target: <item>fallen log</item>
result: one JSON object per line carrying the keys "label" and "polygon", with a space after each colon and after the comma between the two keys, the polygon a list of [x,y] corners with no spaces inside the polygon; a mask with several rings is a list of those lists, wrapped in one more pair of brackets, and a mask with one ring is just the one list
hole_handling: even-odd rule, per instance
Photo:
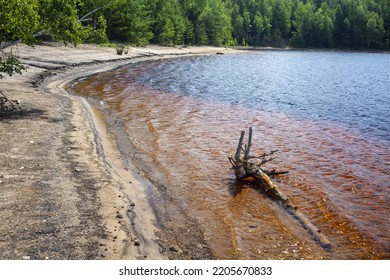
{"label": "fallen log", "polygon": [[[244,146],[245,131],[241,131],[239,142],[234,157],[229,157],[229,160],[234,170],[237,179],[241,180],[250,179],[248,178],[254,179],[259,186],[265,191],[281,202],[284,207],[313,237],[325,250],[331,250],[331,245],[329,241],[321,232],[303,213],[299,211],[297,206],[293,205],[286,194],[271,180],[270,176],[275,176],[290,173],[287,171],[275,171],[277,170],[268,171],[262,168],[263,165],[275,159],[276,158],[270,157],[278,151],[274,150],[268,153],[265,153],[258,157],[249,155],[252,143],[252,137],[253,131],[250,126],[249,131],[248,143]],[[244,154],[242,157],[242,151]]]}

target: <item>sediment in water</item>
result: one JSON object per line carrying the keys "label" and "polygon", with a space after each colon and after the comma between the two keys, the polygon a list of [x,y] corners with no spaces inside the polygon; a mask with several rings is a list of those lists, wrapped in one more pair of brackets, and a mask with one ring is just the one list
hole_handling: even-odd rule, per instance
{"label": "sediment in water", "polygon": [[160,56],[185,54],[191,52],[208,53],[216,50],[198,48],[182,50],[163,47],[135,48],[125,57],[118,57],[113,49],[84,45],[77,48],[65,47],[59,44],[47,43],[31,48],[21,44],[17,48],[17,54],[30,69],[21,76],[6,77],[0,81],[1,90],[10,98],[20,100],[23,107],[22,111],[0,117],[0,167],[0,199],[2,206],[0,217],[1,246],[0,259],[163,259],[169,257],[155,241],[157,228],[144,191],[143,183],[134,176],[137,171],[126,169],[116,149],[115,139],[107,133],[103,122],[99,121],[98,114],[80,97],[69,95],[62,90],[63,83],[77,77],[112,68],[127,63],[133,59],[142,59],[146,53]]}

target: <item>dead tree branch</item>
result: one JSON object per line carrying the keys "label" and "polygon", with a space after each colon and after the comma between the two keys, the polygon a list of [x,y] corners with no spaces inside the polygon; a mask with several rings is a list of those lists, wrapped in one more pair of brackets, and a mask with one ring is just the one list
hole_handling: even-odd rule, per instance
{"label": "dead tree branch", "polygon": [[4,92],[0,91],[0,114],[3,113],[7,114],[11,112],[14,112],[20,109],[19,106],[19,101],[15,100],[11,100],[6,97],[3,93]]}
{"label": "dead tree branch", "polygon": [[86,18],[96,12],[109,6],[113,4],[114,4],[114,2],[110,2],[112,3],[109,3],[103,6],[97,8],[93,10],[86,14],[77,21],[80,22],[92,20],[89,18]]}
{"label": "dead tree branch", "polygon": [[[252,128],[249,128],[249,134],[248,141],[244,149],[242,147],[244,142],[245,132],[241,130],[241,134],[234,158],[233,157],[229,157],[230,164],[231,163],[237,179],[242,180],[249,178],[254,179],[259,186],[268,193],[270,194],[283,204],[286,208],[303,227],[312,235],[315,240],[319,242],[322,247],[327,250],[331,250],[331,245],[328,239],[322,234],[318,228],[311,223],[309,219],[305,217],[303,213],[300,212],[296,206],[292,204],[287,195],[271,180],[269,176],[275,176],[290,173],[287,171],[278,171],[274,170],[268,171],[261,167],[268,162],[272,161],[276,158],[272,157],[278,150],[274,150],[268,153],[264,153],[260,156],[251,156],[250,151],[252,144],[252,135],[253,133]],[[244,156],[242,159],[241,154],[244,150]]]}

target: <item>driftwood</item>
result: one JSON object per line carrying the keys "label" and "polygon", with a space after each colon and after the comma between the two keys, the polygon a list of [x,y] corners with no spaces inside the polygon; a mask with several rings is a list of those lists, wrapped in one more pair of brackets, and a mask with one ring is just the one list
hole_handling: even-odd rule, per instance
{"label": "driftwood", "polygon": [[242,130],[236,152],[234,157],[229,157],[229,160],[233,167],[237,179],[242,180],[250,178],[254,179],[259,186],[268,193],[283,204],[290,214],[303,226],[324,249],[331,250],[331,245],[329,241],[320,231],[303,213],[299,211],[297,206],[293,205],[287,196],[270,178],[270,176],[275,176],[290,173],[287,171],[283,171],[279,172],[275,170],[270,171],[263,169],[263,165],[275,159],[273,156],[278,150],[274,150],[268,153],[265,153],[259,156],[251,156],[250,151],[252,143],[252,128],[249,128],[249,135],[247,144],[243,148],[244,142],[245,132]]}
{"label": "driftwood", "polygon": [[16,111],[19,109],[19,101],[15,100],[11,100],[6,97],[3,93],[4,92],[0,91],[0,114],[3,113],[8,113]]}

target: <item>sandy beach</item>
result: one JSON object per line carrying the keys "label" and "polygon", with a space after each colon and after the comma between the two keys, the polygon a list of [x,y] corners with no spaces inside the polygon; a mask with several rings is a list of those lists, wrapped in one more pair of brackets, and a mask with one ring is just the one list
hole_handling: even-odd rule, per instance
{"label": "sandy beach", "polygon": [[70,95],[63,89],[66,84],[76,78],[127,64],[146,60],[187,55],[200,55],[230,52],[224,48],[204,47],[172,48],[156,46],[130,48],[129,53],[119,56],[113,48],[83,45],[76,48],[56,43],[46,43],[31,47],[21,44],[13,47],[13,51],[28,68],[27,72],[0,80],[0,89],[9,99],[21,101],[21,111],[0,117],[0,259],[174,259],[213,258],[206,249],[204,254],[191,255],[191,251],[181,248],[174,242],[175,238],[165,238],[170,235],[160,231],[152,210],[149,206],[142,179],[135,168],[124,167],[116,142],[107,130],[106,125],[95,109],[82,97]]}

